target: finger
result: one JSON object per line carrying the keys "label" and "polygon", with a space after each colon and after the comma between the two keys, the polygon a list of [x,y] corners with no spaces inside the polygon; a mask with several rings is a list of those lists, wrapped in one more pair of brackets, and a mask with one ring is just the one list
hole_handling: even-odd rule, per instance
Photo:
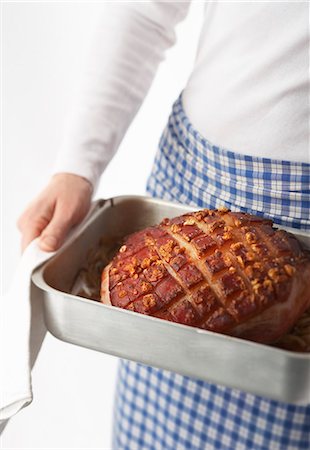
{"label": "finger", "polygon": [[52,219],[48,225],[44,230],[41,235],[40,243],[39,244],[42,250],[47,251],[55,251],[61,246],[64,241],[66,236],[71,228],[75,223],[74,216],[74,212],[69,209],[65,205],[57,204]]}
{"label": "finger", "polygon": [[41,231],[37,229],[31,228],[24,233],[23,232],[21,243],[22,252],[24,252],[25,248],[37,237],[41,234]]}
{"label": "finger", "polygon": [[37,237],[38,237],[47,226],[51,219],[52,215],[52,211],[46,210],[45,214],[43,213],[35,218],[34,219],[28,218],[27,222],[24,223],[21,228],[22,235],[22,239],[21,243],[22,251],[24,251],[27,246]]}
{"label": "finger", "polygon": [[34,202],[31,202],[25,209],[18,219],[16,224],[19,231],[22,232],[29,221],[29,220],[31,217],[31,213],[33,209],[33,206]]}

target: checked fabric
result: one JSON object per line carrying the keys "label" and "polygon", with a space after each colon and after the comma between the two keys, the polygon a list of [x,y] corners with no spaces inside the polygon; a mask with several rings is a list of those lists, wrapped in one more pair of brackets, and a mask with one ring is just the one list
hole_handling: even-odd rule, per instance
{"label": "checked fabric", "polygon": [[[310,449],[310,392],[308,404],[303,406],[288,404],[260,397],[237,390],[182,376],[175,373],[124,360],[120,362],[115,402],[115,415],[113,435],[113,450],[251,450],[285,450]],[[198,208],[214,208],[222,206],[272,218],[277,224],[310,231],[310,164],[298,163],[245,156],[213,145],[196,131],[185,114],[181,95],[174,105],[170,118],[161,138],[153,169],[148,181],[147,190],[150,195],[170,201],[192,205]]]}

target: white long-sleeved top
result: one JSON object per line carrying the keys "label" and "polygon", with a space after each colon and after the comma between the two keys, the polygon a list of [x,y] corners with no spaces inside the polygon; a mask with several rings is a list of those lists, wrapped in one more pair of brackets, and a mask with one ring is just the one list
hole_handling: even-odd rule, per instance
{"label": "white long-sleeved top", "polygon": [[[253,2],[248,3],[220,2],[206,2],[204,12],[204,17],[195,64],[183,92],[183,100],[185,111],[196,129],[213,143],[236,152],[255,156],[303,162],[310,162],[309,130],[309,3]],[[157,68],[167,49],[175,43],[175,26],[186,17],[190,2],[169,2],[151,1],[147,3],[121,3],[111,5],[105,9],[96,32],[83,86],[56,162],[55,171],[75,173],[89,179],[95,187],[100,176],[116,151],[129,125],[140,106],[152,82]]]}

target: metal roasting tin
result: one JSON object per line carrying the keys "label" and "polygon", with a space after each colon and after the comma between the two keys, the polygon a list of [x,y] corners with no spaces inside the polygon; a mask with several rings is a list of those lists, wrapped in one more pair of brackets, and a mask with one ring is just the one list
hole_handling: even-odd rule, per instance
{"label": "metal roasting tin", "polygon": [[[88,219],[75,236],[64,245],[56,255],[35,270],[32,277],[34,284],[39,288],[44,304],[44,315],[47,329],[60,340],[130,360],[173,371],[185,375],[239,389],[255,394],[290,403],[301,404],[310,403],[310,353],[300,353],[289,351],[171,322],[111,306],[70,294],[76,275],[85,262],[90,249],[98,246],[99,239],[103,236],[109,240],[118,239],[145,227],[159,223],[165,217],[172,217],[198,209],[141,196],[122,196],[96,202]],[[294,234],[310,248],[310,235]]]}

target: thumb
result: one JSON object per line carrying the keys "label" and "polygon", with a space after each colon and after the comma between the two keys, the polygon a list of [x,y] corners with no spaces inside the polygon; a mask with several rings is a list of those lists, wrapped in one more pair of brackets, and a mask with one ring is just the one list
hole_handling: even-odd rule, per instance
{"label": "thumb", "polygon": [[40,248],[44,251],[55,251],[61,246],[64,241],[66,236],[71,228],[75,225],[74,215],[74,211],[70,211],[69,208],[57,203],[52,219],[41,235],[40,242],[39,241]]}

